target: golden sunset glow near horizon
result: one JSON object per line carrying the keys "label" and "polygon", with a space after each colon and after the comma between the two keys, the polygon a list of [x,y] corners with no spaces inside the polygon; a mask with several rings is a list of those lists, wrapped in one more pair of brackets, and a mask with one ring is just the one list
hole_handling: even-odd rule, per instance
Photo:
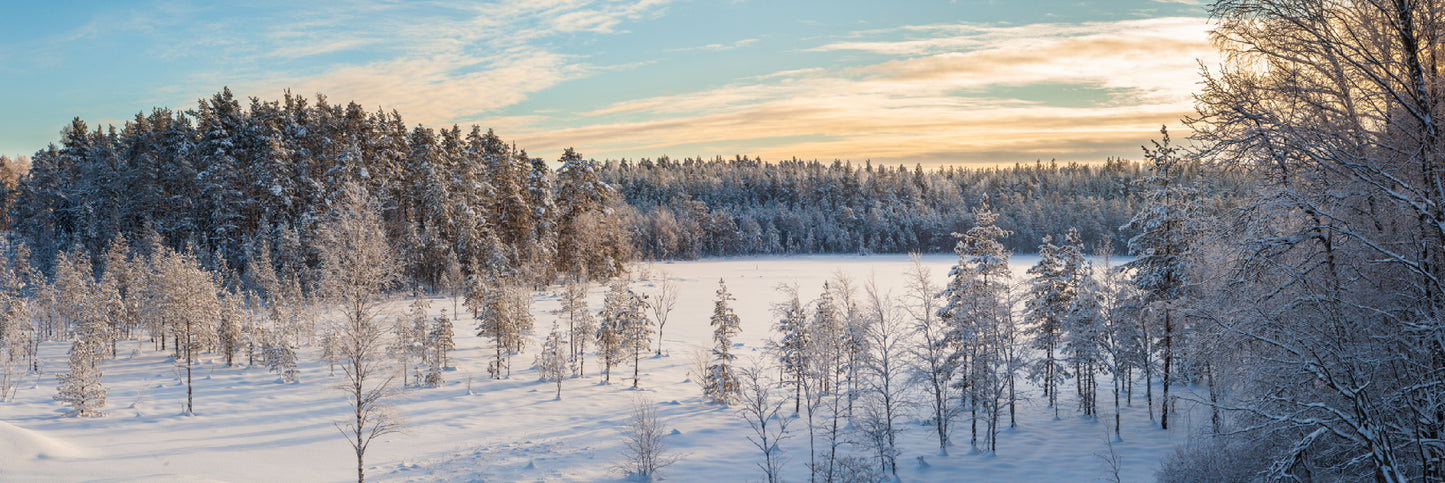
{"label": "golden sunset glow near horizon", "polygon": [[768,160],[796,158],[913,165],[1030,163],[1039,160],[1098,162],[1110,157],[1135,158],[1163,124],[1181,131],[1180,119],[1190,113],[1201,65],[1217,63],[1203,7],[1193,3],[1138,0],[1111,2],[843,2],[510,0],[430,3],[371,1],[318,5],[270,2],[244,7],[176,2],[82,2],[61,8],[36,2],[0,7],[0,98],[8,113],[0,122],[0,154],[30,154],[59,139],[59,130],[75,116],[95,125],[120,124],[156,106],[184,110],[228,85],[237,96],[276,100],[286,92],[399,112],[407,123],[437,127],[474,124],[493,129],[533,155],[555,160],[567,146],[595,159],[756,156]]}

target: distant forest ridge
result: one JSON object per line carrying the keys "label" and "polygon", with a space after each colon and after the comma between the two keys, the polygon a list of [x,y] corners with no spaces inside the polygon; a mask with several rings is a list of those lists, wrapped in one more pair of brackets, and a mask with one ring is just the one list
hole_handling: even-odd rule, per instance
{"label": "distant forest ridge", "polygon": [[[0,177],[1,224],[44,265],[58,251],[78,248],[97,255],[118,235],[143,250],[142,238],[198,253],[207,263],[241,270],[263,250],[276,269],[301,274],[317,263],[310,239],[316,224],[345,185],[358,184],[375,198],[390,237],[413,281],[434,287],[486,269],[548,281],[558,273],[586,273],[596,278],[614,275],[631,258],[675,259],[715,255],[811,253],[938,252],[953,249],[953,234],[972,227],[973,210],[986,206],[1000,215],[998,224],[1012,233],[1003,242],[1015,252],[1033,252],[1044,236],[1059,236],[1074,226],[1089,247],[1105,244],[1120,253],[1132,234],[1119,231],[1139,208],[1143,165],[1114,159],[1099,165],[1039,163],[984,169],[873,166],[870,162],[766,161],[746,157],[595,162],[569,150],[555,164],[532,156],[486,129],[408,127],[396,111],[369,112],[356,103],[334,104],[321,94],[312,99],[286,93],[279,101],[239,100],[227,88],[186,111],[157,108],[119,126],[91,127],[78,117],[64,128],[61,142],[34,153],[27,171]],[[1213,185],[1221,206],[1243,185],[1237,180],[1206,176],[1196,167],[1184,175],[1191,182]]]}

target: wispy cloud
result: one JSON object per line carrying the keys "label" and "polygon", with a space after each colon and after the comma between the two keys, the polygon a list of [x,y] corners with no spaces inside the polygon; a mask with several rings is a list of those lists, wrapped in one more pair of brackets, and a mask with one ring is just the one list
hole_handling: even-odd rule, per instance
{"label": "wispy cloud", "polygon": [[[794,70],[744,79],[721,88],[618,102],[582,115],[583,127],[559,130],[532,129],[521,136],[522,143],[549,151],[570,145],[599,156],[656,156],[682,146],[702,146],[777,159],[791,156],[933,162],[1011,162],[1053,158],[1096,162],[1107,156],[1131,155],[1162,123],[1174,123],[1190,111],[1198,59],[1213,57],[1202,18],[1172,18],[1083,24],[1047,24],[1004,27],[969,25],[920,26],[857,33],[810,50],[821,52],[862,50],[894,58],[868,65]],[[1017,99],[990,93],[1001,87],[1041,84],[1069,85],[1121,93],[1106,102],[1087,107],[1064,107],[1040,99]],[[759,140],[799,139],[758,148]],[[921,38],[870,40],[865,37],[895,37],[902,33]],[[618,116],[649,121],[615,123]]]}
{"label": "wispy cloud", "polygon": [[749,38],[726,44],[714,43],[701,46],[685,48],[670,49],[670,51],[678,52],[697,51],[709,51],[716,52],[732,50],[748,46],[761,40],[757,38]]}
{"label": "wispy cloud", "polygon": [[[208,28],[189,31],[187,41],[163,43],[161,56],[223,55],[228,61],[224,68],[193,73],[191,89],[175,93],[185,97],[172,102],[187,102],[227,84],[239,91],[270,98],[285,88],[300,94],[324,93],[334,99],[355,100],[369,106],[395,108],[412,122],[439,125],[484,115],[526,100],[530,95],[555,85],[616,67],[591,65],[588,59],[564,53],[550,46],[553,40],[580,35],[607,35],[625,32],[626,23],[655,17],[665,12],[667,0],[620,2],[609,0],[507,0],[472,4],[366,0],[341,4],[326,3],[298,6],[296,13],[256,26],[246,25],[247,20],[222,18]],[[90,35],[86,28],[72,34]]]}

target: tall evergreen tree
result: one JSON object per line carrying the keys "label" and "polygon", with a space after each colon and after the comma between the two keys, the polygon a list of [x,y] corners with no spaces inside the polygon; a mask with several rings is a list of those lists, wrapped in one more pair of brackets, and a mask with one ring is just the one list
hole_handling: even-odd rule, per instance
{"label": "tall evergreen tree", "polygon": [[707,370],[704,393],[708,400],[725,405],[736,401],[740,393],[739,381],[733,368],[733,362],[736,356],[731,353],[732,339],[741,332],[740,321],[729,305],[733,298],[722,279],[720,279],[713,313],[710,322],[714,330],[714,347],[712,351],[714,358]]}

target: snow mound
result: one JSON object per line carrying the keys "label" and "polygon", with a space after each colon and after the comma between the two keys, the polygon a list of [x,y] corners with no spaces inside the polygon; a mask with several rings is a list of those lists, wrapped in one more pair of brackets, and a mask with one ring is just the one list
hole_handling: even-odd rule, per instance
{"label": "snow mound", "polygon": [[87,457],[87,452],[80,447],[65,441],[53,438],[37,432],[22,428],[0,420],[0,462],[0,466],[9,467],[20,461],[32,459],[80,458]]}

